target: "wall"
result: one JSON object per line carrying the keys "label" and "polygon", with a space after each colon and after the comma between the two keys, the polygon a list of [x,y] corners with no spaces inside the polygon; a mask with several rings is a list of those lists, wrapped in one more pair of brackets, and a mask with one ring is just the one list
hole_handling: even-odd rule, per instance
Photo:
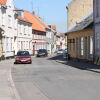
{"label": "wall", "polygon": [[68,6],[68,28],[71,28],[74,24],[75,26],[76,22],[78,22],[91,12],[93,12],[93,0],[72,0],[72,1]]}
{"label": "wall", "polygon": [[16,44],[17,47],[15,53],[16,53],[20,50],[26,50],[30,52],[31,55],[32,53],[32,24],[19,20],[18,21],[18,32],[17,30],[18,33],[16,41],[17,45]]}
{"label": "wall", "polygon": [[95,32],[94,30],[95,34],[94,37],[95,35],[95,44],[94,42],[95,46],[94,44],[95,50],[95,57],[99,57],[100,59],[100,0],[94,0],[94,18],[95,28]]}
{"label": "wall", "polygon": [[[92,57],[93,59],[93,42],[94,41],[90,41],[90,37],[93,36],[93,31],[90,29],[86,29],[81,31],[75,32],[71,32],[73,33],[68,34],[68,52],[72,58],[86,59],[91,60],[92,59],[93,61]],[[82,48],[81,40],[83,37],[83,46]],[[83,48],[83,51],[80,49]],[[93,40],[93,38],[91,39]]]}
{"label": "wall", "polygon": [[46,35],[46,33],[44,32],[33,30],[33,39],[32,44],[33,42],[33,48],[32,46],[33,50],[33,54],[37,54],[37,51],[40,49],[47,49]]}
{"label": "wall", "polygon": [[0,25],[3,30],[4,30],[4,34],[2,36],[3,52],[3,55],[6,57],[14,56],[14,38],[17,33],[17,27],[15,27],[15,22],[16,20],[14,16],[15,13],[14,10],[15,9],[13,0],[7,0],[7,2],[5,6],[7,6],[7,8],[0,7],[0,17],[1,15],[0,22],[1,22]]}

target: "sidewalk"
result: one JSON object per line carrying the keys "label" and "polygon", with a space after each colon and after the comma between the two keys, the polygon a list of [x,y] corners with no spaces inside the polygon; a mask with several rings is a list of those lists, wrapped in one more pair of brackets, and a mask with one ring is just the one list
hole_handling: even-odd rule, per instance
{"label": "sidewalk", "polygon": [[11,60],[5,60],[0,62],[0,100],[19,100],[16,98],[16,94],[18,93],[16,93],[14,85],[12,79],[11,72],[11,68],[13,64],[13,59],[9,59]]}
{"label": "sidewalk", "polygon": [[48,59],[51,60],[55,60],[55,61],[69,66],[83,70],[86,70],[94,72],[100,73],[100,66],[96,65],[91,62],[77,61],[73,60],[67,61],[65,58],[64,60],[62,55],[56,55]]}
{"label": "sidewalk", "polygon": [[69,60],[71,61],[61,60],[56,60],[56,62],[57,62],[68,65],[72,67],[77,68],[82,70],[86,70],[98,73],[100,73],[100,66],[96,65],[91,62],[77,61]]}

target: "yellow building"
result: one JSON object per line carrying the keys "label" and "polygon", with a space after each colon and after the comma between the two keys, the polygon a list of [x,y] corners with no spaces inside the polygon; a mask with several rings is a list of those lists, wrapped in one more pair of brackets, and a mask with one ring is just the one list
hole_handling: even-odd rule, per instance
{"label": "yellow building", "polygon": [[79,22],[86,16],[92,12],[93,12],[93,0],[72,0],[72,3],[71,1],[67,7],[68,13],[68,27],[69,29],[75,25],[75,24]]}
{"label": "yellow building", "polygon": [[91,13],[90,15],[85,18],[87,19],[85,19],[81,22],[79,23],[74,27],[70,30],[69,31],[66,35],[67,35],[68,43],[68,52],[71,58],[74,58],[88,60],[93,60],[93,16]]}

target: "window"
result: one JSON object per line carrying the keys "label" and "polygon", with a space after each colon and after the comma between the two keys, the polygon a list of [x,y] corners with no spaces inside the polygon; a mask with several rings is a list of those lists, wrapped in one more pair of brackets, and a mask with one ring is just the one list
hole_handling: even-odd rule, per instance
{"label": "window", "polygon": [[84,54],[84,39],[85,38],[81,37],[81,56],[85,55]]}
{"label": "window", "polygon": [[21,32],[21,25],[20,24],[18,25],[19,35]]}
{"label": "window", "polygon": [[75,39],[73,39],[73,51],[75,51]]}
{"label": "window", "polygon": [[2,16],[2,25],[5,26],[5,13],[3,13]]}
{"label": "window", "polygon": [[93,53],[93,36],[90,36],[90,55],[94,54]]}
{"label": "window", "polygon": [[13,51],[13,38],[11,38],[11,51]]}
{"label": "window", "polygon": [[25,34],[26,30],[24,25],[24,35],[26,35],[26,32]]}
{"label": "window", "polygon": [[14,28],[17,29],[17,21],[18,20],[14,19]]}
{"label": "window", "polygon": [[7,36],[6,41],[6,50],[9,51],[9,38]]}
{"label": "window", "polygon": [[11,17],[12,16],[8,15],[8,27],[11,28],[12,26],[12,22]]}
{"label": "window", "polygon": [[21,16],[21,12],[19,11],[17,11],[17,13],[20,17]]}
{"label": "window", "polygon": [[6,47],[5,49],[6,45],[6,41],[4,40],[6,40],[4,36],[2,39],[2,40],[3,52],[6,52]]}

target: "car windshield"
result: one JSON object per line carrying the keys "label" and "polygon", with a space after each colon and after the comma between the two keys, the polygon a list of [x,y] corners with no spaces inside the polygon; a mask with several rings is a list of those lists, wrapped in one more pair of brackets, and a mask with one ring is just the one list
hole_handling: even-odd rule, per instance
{"label": "car windshield", "polygon": [[57,51],[64,51],[61,49],[59,50]]}
{"label": "car windshield", "polygon": [[27,51],[21,51],[17,53],[17,56],[29,56],[29,52]]}
{"label": "car windshield", "polygon": [[45,49],[41,49],[37,52],[42,53],[46,52],[46,50]]}

